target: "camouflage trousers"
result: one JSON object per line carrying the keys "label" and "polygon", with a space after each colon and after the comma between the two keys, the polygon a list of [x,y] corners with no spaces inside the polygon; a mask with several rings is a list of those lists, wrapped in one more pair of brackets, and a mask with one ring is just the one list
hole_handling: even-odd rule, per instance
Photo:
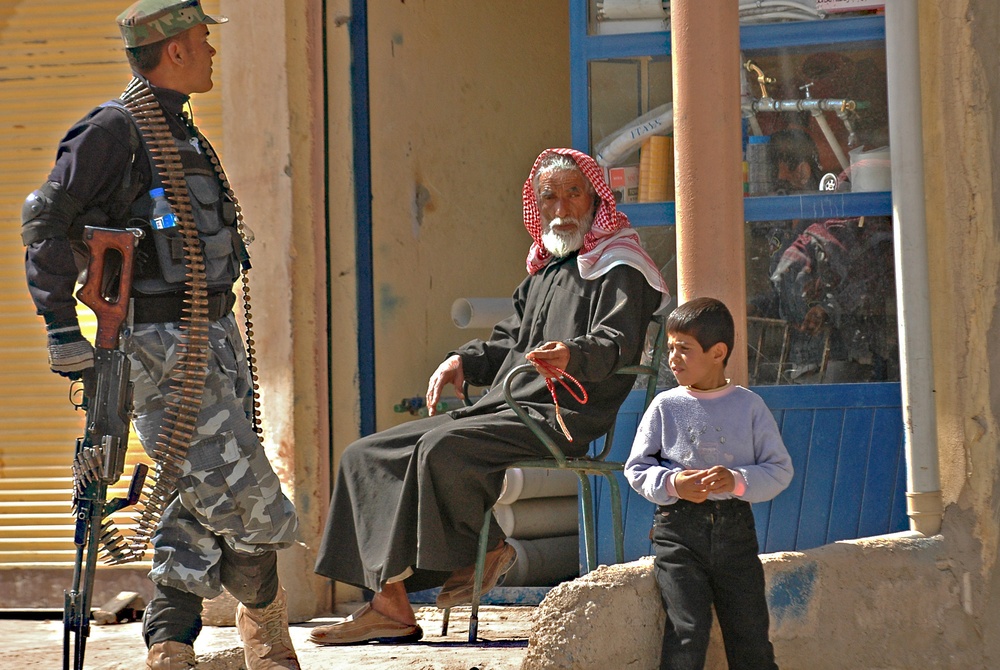
{"label": "camouflage trousers", "polygon": [[[220,570],[223,541],[239,553],[257,554],[290,546],[296,540],[297,518],[292,504],[284,494],[252,425],[252,393],[246,351],[232,314],[210,324],[207,376],[195,433],[182,466],[177,495],[165,509],[152,539],[154,553],[151,581],[210,599],[222,593]],[[127,339],[134,393],[133,427],[146,453],[151,454],[162,431],[167,398],[171,392],[181,335],[178,323],[137,324]]]}

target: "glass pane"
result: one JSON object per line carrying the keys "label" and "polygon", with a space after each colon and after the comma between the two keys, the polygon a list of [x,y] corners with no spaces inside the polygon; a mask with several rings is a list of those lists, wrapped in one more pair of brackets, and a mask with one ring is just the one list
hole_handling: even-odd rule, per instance
{"label": "glass pane", "polygon": [[638,58],[592,61],[589,65],[590,80],[591,142],[593,156],[604,166],[616,169],[608,175],[614,191],[622,196],[619,201],[628,203],[673,200],[673,157],[672,132],[672,75],[669,58],[642,57]]}
{"label": "glass pane", "polygon": [[[676,242],[676,227],[672,225],[666,226],[647,226],[639,228],[638,232],[643,246],[659,269],[669,288],[672,299],[666,313],[670,312],[677,303]],[[677,383],[669,367],[669,358],[664,350],[659,369],[657,385],[661,390],[676,387]],[[640,376],[636,381],[636,388],[645,388],[646,379]],[[647,356],[643,363],[650,363]]]}
{"label": "glass pane", "polygon": [[[742,25],[781,23],[792,21],[812,21],[828,18],[842,18],[883,13],[884,2],[873,0],[784,0],[780,2],[739,2],[739,20]],[[588,7],[588,33],[592,35],[608,35],[670,30],[670,4],[668,0],[586,0]]]}
{"label": "glass pane", "polygon": [[746,223],[748,327],[748,359],[751,385],[839,383],[881,381],[899,381],[899,355],[894,280],[892,219],[888,217],[862,217],[849,219],[760,222]]}
{"label": "glass pane", "polygon": [[856,191],[889,191],[888,123],[885,50],[883,43],[850,45],[746,51],[743,55],[746,94],[743,105],[745,134],[746,190],[750,196],[809,192],[819,190]]}

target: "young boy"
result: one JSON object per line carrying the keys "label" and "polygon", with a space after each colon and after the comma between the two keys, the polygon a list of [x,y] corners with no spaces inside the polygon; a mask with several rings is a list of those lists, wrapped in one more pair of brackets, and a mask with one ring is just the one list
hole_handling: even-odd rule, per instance
{"label": "young boy", "polygon": [[730,670],[768,670],[777,668],[768,634],[769,622],[763,572],[750,503],[770,500],[788,486],[793,474],[792,463],[771,413],[758,395],[725,379],[725,370],[734,342],[734,320],[724,304],[712,298],[697,298],[677,307],[666,320],[669,364],[679,386],[658,395],[643,416],[624,473],[634,490],[658,505],[652,535],[655,547],[655,572],[667,617],[661,655],[661,670],[703,670],[712,622],[712,605],[718,615]]}

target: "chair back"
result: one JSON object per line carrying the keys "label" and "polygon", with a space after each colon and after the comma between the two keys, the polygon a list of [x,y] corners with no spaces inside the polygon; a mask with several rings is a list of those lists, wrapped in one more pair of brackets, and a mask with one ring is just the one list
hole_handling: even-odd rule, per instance
{"label": "chair back", "polygon": [[[656,394],[658,379],[664,351],[666,318],[666,314],[655,314],[651,321],[652,331],[647,333],[648,355],[648,363],[631,366],[626,366],[618,370],[615,374],[646,375],[646,389],[643,407],[643,411],[648,408]],[[595,460],[605,460],[609,454],[612,446],[617,421],[616,420],[606,434],[603,449],[592,458]]]}

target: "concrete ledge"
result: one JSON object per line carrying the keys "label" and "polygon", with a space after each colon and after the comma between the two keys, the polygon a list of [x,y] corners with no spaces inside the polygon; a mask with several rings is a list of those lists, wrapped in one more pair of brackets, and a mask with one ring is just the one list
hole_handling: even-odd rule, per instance
{"label": "concrete ledge", "polygon": [[[771,636],[779,665],[785,670],[796,667],[817,670],[862,667],[869,669],[983,667],[983,646],[971,616],[969,578],[947,556],[944,538],[905,533],[835,543],[804,552],[786,552],[763,555],[771,622]],[[664,616],[653,574],[651,557],[625,565],[601,566],[592,573],[554,588],[539,606],[522,669],[657,668]],[[713,632],[706,670],[722,670],[727,665],[717,624]]]}

